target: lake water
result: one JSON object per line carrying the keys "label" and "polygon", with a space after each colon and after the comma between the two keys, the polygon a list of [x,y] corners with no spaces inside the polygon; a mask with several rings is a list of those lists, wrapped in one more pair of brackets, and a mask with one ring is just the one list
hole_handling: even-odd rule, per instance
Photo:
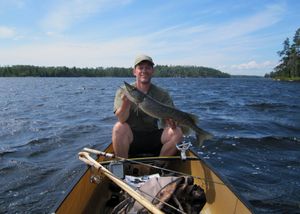
{"label": "lake water", "polygon": [[[117,78],[0,78],[0,213],[46,213],[51,211],[56,203],[65,193],[70,185],[85,168],[85,165],[78,160],[77,154],[83,147],[91,147],[102,150],[111,142],[111,128],[116,121],[112,110],[115,91],[124,79]],[[200,127],[212,133],[216,138],[205,143],[202,148],[197,148],[198,154],[211,163],[254,207],[257,213],[300,213],[300,84],[292,82],[281,82],[260,78],[203,79],[199,78],[155,78],[154,82],[169,90],[177,107],[182,110],[196,114],[200,119]],[[128,78],[124,80],[131,82],[134,78]]]}

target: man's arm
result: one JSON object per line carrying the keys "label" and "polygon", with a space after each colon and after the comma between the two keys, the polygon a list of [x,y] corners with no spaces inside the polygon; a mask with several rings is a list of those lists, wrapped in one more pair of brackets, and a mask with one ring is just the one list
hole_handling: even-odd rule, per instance
{"label": "man's arm", "polygon": [[130,102],[126,96],[126,95],[122,94],[124,95],[121,95],[122,104],[121,105],[115,112],[116,117],[118,118],[119,122],[123,123],[127,120],[129,116],[130,106]]}

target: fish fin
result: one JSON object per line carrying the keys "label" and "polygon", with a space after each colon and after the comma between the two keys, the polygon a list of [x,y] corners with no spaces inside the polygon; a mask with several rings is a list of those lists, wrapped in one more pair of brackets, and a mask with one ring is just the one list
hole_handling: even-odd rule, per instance
{"label": "fish fin", "polygon": [[196,134],[196,138],[198,145],[196,146],[200,147],[202,146],[205,140],[209,140],[209,139],[213,138],[213,135],[206,131],[202,130],[199,132],[199,130]]}
{"label": "fish fin", "polygon": [[135,111],[137,116],[138,116],[139,112],[139,107],[137,103],[135,110],[133,111]]}
{"label": "fish fin", "polygon": [[183,134],[185,135],[189,135],[191,131],[191,129],[189,127],[180,125],[179,126],[181,129]]}
{"label": "fish fin", "polygon": [[197,124],[198,124],[199,120],[198,116],[194,114],[188,113],[187,113],[191,118],[194,123]]}
{"label": "fish fin", "polygon": [[158,119],[158,128],[160,129],[164,129],[167,125],[165,120],[163,119]]}

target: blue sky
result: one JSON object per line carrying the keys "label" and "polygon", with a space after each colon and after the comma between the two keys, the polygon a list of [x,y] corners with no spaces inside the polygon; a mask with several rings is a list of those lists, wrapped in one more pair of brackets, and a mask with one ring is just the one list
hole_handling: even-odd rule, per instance
{"label": "blue sky", "polygon": [[75,0],[0,0],[0,66],[22,64],[46,66],[108,67],[112,66],[125,67],[131,67],[135,56],[142,53],[152,56],[156,64],[165,65],[195,65],[212,67],[231,74],[256,75],[262,75],[273,70],[279,60],[277,52],[282,49],[282,43],[287,37],[292,38],[295,32],[300,26],[300,0],[242,0],[238,1],[228,0],[219,1],[203,0]]}

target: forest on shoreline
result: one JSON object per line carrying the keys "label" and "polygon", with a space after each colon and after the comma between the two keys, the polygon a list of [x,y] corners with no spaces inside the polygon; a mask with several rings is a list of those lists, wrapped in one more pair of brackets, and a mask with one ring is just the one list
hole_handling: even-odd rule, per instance
{"label": "forest on shoreline", "polygon": [[281,56],[280,63],[273,69],[275,70],[268,74],[265,74],[265,77],[269,77],[274,79],[287,80],[296,80],[300,81],[300,28],[298,28],[295,33],[291,44],[289,37],[288,39],[287,37],[283,43],[283,50],[277,52],[280,58]]}
{"label": "forest on shoreline", "polygon": [[[57,67],[47,67],[28,65],[14,65],[12,66],[4,66],[0,67],[0,77],[133,77],[132,68],[111,67],[105,68],[101,67],[93,68],[82,68],[61,66]],[[155,68],[155,76],[160,77],[210,77],[227,78],[231,76],[226,73],[220,71],[216,69],[206,67],[198,66],[176,66],[156,65]]]}

